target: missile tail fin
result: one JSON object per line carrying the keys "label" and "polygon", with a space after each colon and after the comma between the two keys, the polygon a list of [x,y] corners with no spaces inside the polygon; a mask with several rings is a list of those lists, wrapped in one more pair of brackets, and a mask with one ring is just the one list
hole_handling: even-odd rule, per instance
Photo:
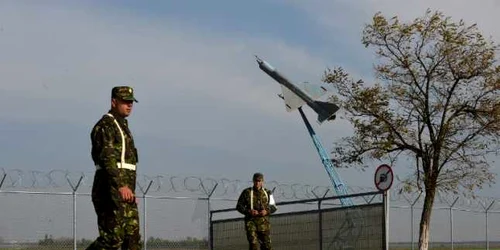
{"label": "missile tail fin", "polygon": [[320,124],[327,120],[333,120],[336,118],[335,113],[340,109],[336,104],[328,102],[315,101],[314,103],[316,104],[314,109],[315,111],[318,115],[318,119],[317,119]]}

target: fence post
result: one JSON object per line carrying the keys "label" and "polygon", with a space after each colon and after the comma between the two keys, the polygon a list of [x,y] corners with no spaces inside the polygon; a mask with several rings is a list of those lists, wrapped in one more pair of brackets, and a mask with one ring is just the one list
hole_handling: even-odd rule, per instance
{"label": "fence post", "polygon": [[211,208],[210,199],[218,185],[218,183],[216,183],[212,189],[210,191],[206,189],[203,183],[204,182],[201,182],[201,186],[207,196],[207,204],[208,214],[207,219],[208,225],[208,234],[209,234],[207,238],[208,240],[208,244],[210,248],[212,247],[211,230],[212,230],[211,227]]}
{"label": "fence post", "polygon": [[486,234],[486,249],[489,250],[489,246],[488,229],[488,213],[492,206],[494,205],[495,201],[496,200],[492,201],[490,205],[487,207],[483,205],[482,205],[485,209],[485,217],[486,223],[485,228],[486,226],[485,230]]}
{"label": "fence post", "polygon": [[322,199],[324,199],[330,190],[331,189],[327,189],[323,195],[321,197],[317,195],[314,191],[314,190],[311,191],[313,194],[318,200],[318,220],[319,218],[318,225],[319,229],[318,233],[319,239],[319,250],[322,250],[323,248],[323,242],[322,223],[322,212],[321,207]]}
{"label": "fence post", "polygon": [[450,211],[449,209],[450,217],[450,233],[451,249],[454,250],[454,243],[453,234],[454,236],[453,229],[453,208],[458,200],[459,198],[460,197],[456,197],[456,198],[452,203],[450,206]]}
{"label": "fence post", "polygon": [[209,231],[208,244],[209,250],[213,250],[213,231],[212,222],[211,224],[213,216],[212,210],[211,212],[210,210],[209,219]]}
{"label": "fence post", "polygon": [[138,186],[142,193],[143,203],[143,249],[146,250],[147,250],[147,231],[146,233],[147,227],[147,199],[146,195],[148,192],[153,182],[151,179],[146,189],[142,189],[144,188],[139,184]]}
{"label": "fence post", "polygon": [[410,229],[411,239],[411,250],[414,250],[414,207],[415,205],[418,201],[422,193],[422,191],[419,191],[419,193],[417,197],[414,201],[410,201],[410,200],[403,192],[403,197],[408,201],[406,202],[410,203],[410,213],[411,219],[410,223],[411,227]]}
{"label": "fence post", "polygon": [[390,200],[390,190],[387,190],[383,192],[383,197],[385,220],[385,230],[384,235],[385,233],[385,239],[384,248],[385,250],[389,250],[389,243],[390,239],[389,234],[389,216],[390,204],[389,206]]}
{"label": "fence post", "polygon": [[76,237],[77,231],[77,226],[76,207],[76,192],[79,187],[84,176],[82,173],[76,185],[74,186],[68,176],[67,174],[66,177],[66,178],[68,182],[72,189],[73,209],[73,249],[76,250],[77,250],[77,235]]}

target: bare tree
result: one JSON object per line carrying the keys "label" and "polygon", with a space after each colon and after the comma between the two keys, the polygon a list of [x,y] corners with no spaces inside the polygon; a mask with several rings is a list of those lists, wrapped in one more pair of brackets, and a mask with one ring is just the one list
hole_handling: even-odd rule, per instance
{"label": "bare tree", "polygon": [[366,160],[392,160],[404,157],[411,159],[421,159],[421,164],[416,164],[414,173],[404,180],[406,191],[424,186],[425,196],[420,225],[419,249],[428,249],[431,213],[436,191],[473,193],[484,185],[493,183],[494,175],[490,170],[489,155],[498,155],[500,147],[500,69],[495,58],[496,44],[482,36],[475,25],[467,25],[462,20],[455,22],[441,13],[428,10],[424,16],[405,23],[400,22],[398,17],[386,18],[380,13],[375,14],[372,22],[364,27],[362,41],[364,45],[375,49],[377,61],[374,67],[376,83],[366,84],[361,80],[356,81],[341,68],[327,69],[323,81],[334,86],[338,94],[332,100],[341,104],[345,112],[345,117],[354,127],[354,135],[343,139],[333,147],[333,158],[342,168],[357,165],[366,167]]}

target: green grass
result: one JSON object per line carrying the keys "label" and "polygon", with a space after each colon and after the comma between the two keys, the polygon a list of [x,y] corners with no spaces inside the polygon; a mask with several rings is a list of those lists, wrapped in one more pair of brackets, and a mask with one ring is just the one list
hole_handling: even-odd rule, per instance
{"label": "green grass", "polygon": [[[485,250],[485,247],[480,248],[476,248],[460,247],[454,247],[454,249],[461,250]],[[448,247],[439,247],[437,248],[430,248],[428,249],[437,250],[449,250],[452,248]],[[411,248],[389,248],[392,250],[411,250]],[[493,250],[500,250],[500,248],[491,248],[491,247],[488,249]],[[417,250],[419,248],[417,247],[413,248]]]}
{"label": "green grass", "polygon": [[[48,247],[38,246],[33,246],[31,247],[18,247],[4,248],[0,248],[0,250],[73,250],[73,247],[71,246],[59,246],[61,247],[53,246]],[[194,250],[191,248],[188,249],[184,248],[154,248],[148,247],[148,250]],[[77,249],[86,249],[83,247],[77,247]]]}
{"label": "green grass", "polygon": [[[48,247],[38,246],[33,246],[31,247],[24,247],[0,248],[0,250],[15,250],[13,249],[20,250],[68,250],[73,250],[73,246],[59,246],[61,247],[53,246]],[[193,249],[172,248],[154,248],[148,247],[148,249],[155,250],[191,250]],[[463,247],[465,248],[455,247],[455,249],[460,250],[483,250],[486,248],[471,248]],[[450,248],[443,247],[440,247],[436,248],[428,248],[431,250],[449,250]],[[411,248],[390,248],[390,250],[411,250]],[[500,250],[500,248],[490,248],[490,250]],[[77,249],[85,249],[80,247]],[[414,248],[417,249],[417,247]]]}
{"label": "green grass", "polygon": [[[5,248],[0,248],[0,250],[73,250],[73,246],[32,246],[28,247],[22,246],[19,247],[15,246],[11,246],[13,247]],[[195,250],[192,248],[156,248],[148,247],[148,250]],[[79,247],[78,245],[77,249],[85,249],[85,247]]]}

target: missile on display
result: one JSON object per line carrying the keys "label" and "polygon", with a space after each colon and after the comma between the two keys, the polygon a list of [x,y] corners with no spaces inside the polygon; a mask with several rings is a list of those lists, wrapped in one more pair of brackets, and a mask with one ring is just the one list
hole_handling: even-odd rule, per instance
{"label": "missile on display", "polygon": [[289,81],[289,80],[278,72],[275,68],[265,61],[256,56],[256,60],[260,69],[280,84],[282,89],[282,94],[278,95],[284,100],[287,111],[291,112],[306,104],[318,114],[317,122],[320,124],[328,120],[333,120],[337,117],[335,115],[339,108],[336,104],[328,102],[318,101],[317,99],[327,92],[327,89],[321,86],[314,87],[309,85],[304,85],[303,89]]}

